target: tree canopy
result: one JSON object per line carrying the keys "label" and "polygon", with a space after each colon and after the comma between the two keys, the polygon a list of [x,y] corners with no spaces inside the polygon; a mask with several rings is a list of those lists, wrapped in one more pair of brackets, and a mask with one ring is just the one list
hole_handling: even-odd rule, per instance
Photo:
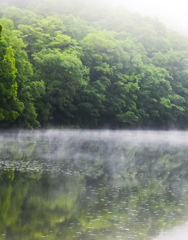
{"label": "tree canopy", "polygon": [[120,128],[186,128],[188,117],[188,38],[168,29],[156,19],[144,18],[137,14],[131,14],[125,9],[110,9],[102,2],[97,5],[85,0],[75,1],[57,0],[53,2],[44,0],[39,4],[35,1],[25,1],[21,3],[17,0],[3,1],[0,15],[0,127],[44,127],[49,125],[64,126],[78,126],[84,128],[101,128],[105,127]]}

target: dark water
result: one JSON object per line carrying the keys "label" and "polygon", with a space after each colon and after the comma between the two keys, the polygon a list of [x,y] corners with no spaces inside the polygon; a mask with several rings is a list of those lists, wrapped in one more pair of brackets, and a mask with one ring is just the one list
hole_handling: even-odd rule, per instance
{"label": "dark water", "polygon": [[161,232],[169,230],[188,221],[188,132],[116,131],[71,131],[50,130],[46,131],[40,131],[0,132],[0,239],[19,240],[52,239],[73,240],[127,240],[131,239],[140,240],[155,239]]}

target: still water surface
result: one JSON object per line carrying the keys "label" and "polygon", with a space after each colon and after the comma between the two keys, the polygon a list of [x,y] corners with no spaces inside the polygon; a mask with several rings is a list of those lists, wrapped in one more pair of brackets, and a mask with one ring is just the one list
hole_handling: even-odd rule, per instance
{"label": "still water surface", "polygon": [[50,130],[46,131],[12,131],[0,133],[0,240],[30,240],[47,239],[52,240],[56,239],[69,240],[153,240],[157,239],[171,240],[178,225],[185,229],[173,239],[183,239],[183,232],[187,231],[188,211],[188,132],[171,131],[167,132],[143,131],[93,131]]}

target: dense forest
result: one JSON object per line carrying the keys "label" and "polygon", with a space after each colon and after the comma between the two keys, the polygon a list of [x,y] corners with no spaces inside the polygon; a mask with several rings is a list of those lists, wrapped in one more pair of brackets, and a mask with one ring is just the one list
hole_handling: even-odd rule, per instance
{"label": "dense forest", "polygon": [[19,127],[30,128],[56,126],[90,128],[156,128],[160,129],[177,128],[187,128],[188,116],[188,38],[183,36],[178,33],[167,28],[157,20],[131,13],[122,8],[110,8],[104,1],[72,0],[45,0],[37,1],[3,0],[0,9],[0,128]]}

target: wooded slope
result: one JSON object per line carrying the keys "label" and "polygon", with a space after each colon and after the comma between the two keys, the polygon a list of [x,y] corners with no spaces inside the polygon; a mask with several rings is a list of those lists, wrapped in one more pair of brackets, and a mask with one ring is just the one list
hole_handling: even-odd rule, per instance
{"label": "wooded slope", "polygon": [[1,31],[0,46],[0,127],[44,127],[49,125],[60,126],[77,126],[85,128],[98,128],[102,127],[119,128],[186,128],[188,119],[188,38],[168,29],[156,19],[144,18],[136,14],[131,14],[124,9],[110,9],[103,3],[94,4],[90,1],[83,0],[75,1],[58,0],[54,1],[42,0],[39,5],[36,1],[24,1],[20,6],[20,0],[9,1],[1,3],[0,17]]}

